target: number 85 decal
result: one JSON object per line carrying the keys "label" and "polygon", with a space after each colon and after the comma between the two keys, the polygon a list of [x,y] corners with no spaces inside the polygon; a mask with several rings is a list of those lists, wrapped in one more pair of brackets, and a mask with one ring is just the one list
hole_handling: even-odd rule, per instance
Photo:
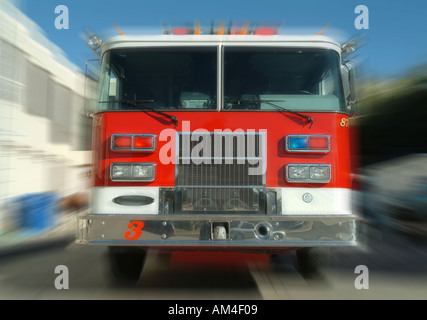
{"label": "number 85 decal", "polygon": [[128,225],[128,229],[131,231],[127,231],[124,236],[128,240],[136,240],[140,238],[142,234],[142,230],[144,226],[144,222],[142,221],[131,221]]}

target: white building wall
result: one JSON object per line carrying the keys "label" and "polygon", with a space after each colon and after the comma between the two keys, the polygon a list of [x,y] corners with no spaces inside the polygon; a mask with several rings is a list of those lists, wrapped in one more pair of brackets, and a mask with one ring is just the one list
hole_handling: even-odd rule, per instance
{"label": "white building wall", "polygon": [[24,194],[52,191],[57,192],[60,197],[87,190],[88,181],[84,177],[84,172],[89,169],[91,158],[89,151],[79,149],[83,144],[81,138],[90,139],[89,133],[85,136],[80,133],[83,126],[85,81],[84,74],[64,57],[60,49],[50,42],[36,25],[11,4],[10,0],[0,0],[0,231],[6,226],[10,200]]}

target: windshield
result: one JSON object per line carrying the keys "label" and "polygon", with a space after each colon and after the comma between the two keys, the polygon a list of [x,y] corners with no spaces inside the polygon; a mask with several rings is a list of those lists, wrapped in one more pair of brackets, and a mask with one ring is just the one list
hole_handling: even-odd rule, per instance
{"label": "windshield", "polygon": [[[346,111],[340,80],[338,53],[332,50],[304,48],[248,47],[223,46],[221,88],[224,98],[221,107],[225,110],[255,110],[266,111],[282,109],[300,111]],[[99,110],[134,110],[144,106],[154,110],[208,110],[217,109],[218,75],[218,46],[196,47],[169,47],[156,48],[118,49],[106,52],[104,56],[100,84]]]}
{"label": "windshield", "polygon": [[180,47],[168,47],[166,48],[154,48],[115,50],[107,52],[104,61],[102,71],[100,101],[99,106],[100,110],[116,110],[137,109],[131,104],[122,102],[132,100],[148,106],[152,109],[216,109],[217,75],[217,47],[200,47],[196,48]]}
{"label": "windshield", "polygon": [[331,50],[283,48],[272,47],[268,48],[238,47],[224,47],[224,109],[277,110],[277,106],[291,110],[345,111],[345,109],[339,75],[339,58],[337,53]]}

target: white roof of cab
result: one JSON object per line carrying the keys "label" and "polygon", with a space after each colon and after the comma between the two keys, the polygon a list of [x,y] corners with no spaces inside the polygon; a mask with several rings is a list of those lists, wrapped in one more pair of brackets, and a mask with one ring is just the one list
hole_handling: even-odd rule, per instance
{"label": "white roof of cab", "polygon": [[341,45],[336,41],[328,37],[320,35],[229,35],[171,35],[166,35],[116,36],[109,39],[103,43],[102,49],[102,53],[111,49],[127,48],[173,46],[193,46],[197,45],[201,46],[224,45],[253,46],[275,46],[288,47],[311,48],[322,48],[331,49],[341,53]]}

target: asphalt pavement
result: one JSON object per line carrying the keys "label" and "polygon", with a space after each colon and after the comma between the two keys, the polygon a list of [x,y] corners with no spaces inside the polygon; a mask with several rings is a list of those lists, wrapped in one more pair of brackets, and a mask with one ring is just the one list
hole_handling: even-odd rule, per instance
{"label": "asphalt pavement", "polygon": [[[231,265],[222,260],[205,260],[186,254],[178,257],[174,255],[168,263],[155,251],[150,256],[137,284],[129,288],[112,285],[109,277],[105,248],[101,246],[84,246],[74,243],[77,214],[69,214],[63,216],[59,223],[48,230],[30,233],[25,231],[0,235],[0,299],[120,299],[169,300],[183,299],[188,300],[209,299],[262,299],[266,300],[317,299],[427,299],[427,241],[419,239],[413,239],[402,234],[383,231],[366,223],[363,232],[366,236],[366,241],[360,247],[342,248],[334,248],[334,258],[326,280],[318,283],[304,279],[298,271],[292,254],[278,256],[272,265],[257,260],[248,263]],[[70,272],[70,290],[59,290],[53,285],[57,275],[54,271],[58,265],[66,265]],[[357,271],[359,267],[365,267],[364,275],[369,283],[369,287],[360,289],[355,285],[362,273]]]}

